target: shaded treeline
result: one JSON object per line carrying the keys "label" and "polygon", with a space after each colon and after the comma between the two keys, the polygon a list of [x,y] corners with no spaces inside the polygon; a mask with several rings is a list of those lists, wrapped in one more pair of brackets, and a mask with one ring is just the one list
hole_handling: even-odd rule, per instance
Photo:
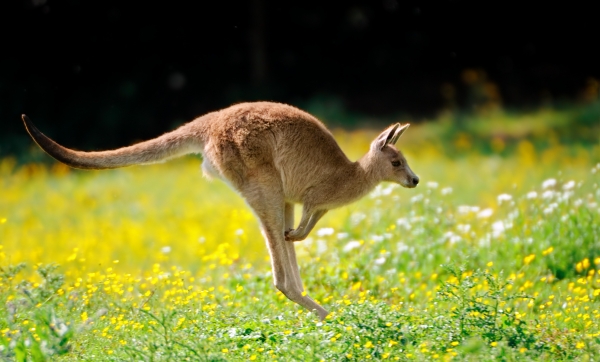
{"label": "shaded treeline", "polygon": [[[457,1],[429,3],[388,0],[372,1],[283,3],[267,0],[238,1],[201,3],[177,0],[168,2],[53,0],[22,0],[1,4],[0,84],[0,155],[17,151],[26,138],[18,115],[26,112],[45,132],[67,144],[83,147],[111,147],[154,136],[200,114],[241,101],[264,99],[291,103],[315,111],[332,107],[374,116],[410,115],[417,118],[432,116],[444,108],[468,110],[487,104],[517,108],[597,96],[600,59],[595,50],[596,30],[591,5],[531,5],[506,2],[496,5]],[[325,121],[343,123],[344,119]],[[578,26],[566,26],[574,21]]]}

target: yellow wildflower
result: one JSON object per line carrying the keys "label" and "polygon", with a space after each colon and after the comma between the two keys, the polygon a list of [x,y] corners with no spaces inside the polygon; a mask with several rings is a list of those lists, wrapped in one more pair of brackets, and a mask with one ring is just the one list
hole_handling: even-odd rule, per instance
{"label": "yellow wildflower", "polygon": [[523,261],[525,265],[529,265],[535,258],[536,257],[535,254],[533,254],[526,256],[523,260]]}

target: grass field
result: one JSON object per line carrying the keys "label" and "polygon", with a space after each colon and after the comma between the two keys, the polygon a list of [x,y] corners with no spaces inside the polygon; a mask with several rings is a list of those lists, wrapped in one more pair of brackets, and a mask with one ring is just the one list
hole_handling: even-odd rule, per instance
{"label": "grass field", "polygon": [[[241,198],[220,182],[209,182],[201,177],[198,158],[190,157],[159,165],[98,172],[73,171],[57,164],[18,164],[12,159],[0,159],[0,359],[23,361],[64,360],[230,361],[253,360],[307,361],[404,360],[598,360],[600,352],[600,148],[597,137],[584,144],[561,141],[562,114],[542,111],[524,116],[490,116],[488,125],[473,120],[460,130],[449,132],[449,122],[442,120],[410,128],[398,143],[422,183],[415,190],[384,183],[362,201],[328,213],[306,240],[296,245],[306,291],[332,312],[324,322],[289,301],[273,287],[267,252],[255,219]],[[336,137],[353,160],[366,151],[375,131],[336,132]]]}

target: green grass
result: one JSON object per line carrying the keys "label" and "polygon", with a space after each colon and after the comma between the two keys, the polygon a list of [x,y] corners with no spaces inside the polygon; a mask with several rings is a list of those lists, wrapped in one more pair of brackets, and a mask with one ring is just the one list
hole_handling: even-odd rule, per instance
{"label": "green grass", "polygon": [[[161,165],[100,172],[70,171],[61,166],[17,165],[10,158],[0,162],[0,358],[19,361],[68,360],[226,361],[257,360],[303,361],[422,360],[595,360],[600,352],[600,258],[600,147],[596,144],[541,142],[528,132],[494,142],[497,132],[476,133],[476,124],[449,135],[444,121],[410,128],[400,143],[412,168],[423,181],[414,191],[385,183],[360,202],[328,213],[306,240],[296,244],[302,276],[308,293],[332,312],[324,322],[289,301],[273,287],[267,253],[255,219],[239,197],[221,183],[201,179],[198,159],[188,158]],[[373,132],[337,133],[343,148],[354,158],[365,151]],[[437,131],[444,137],[440,145],[430,136]]]}

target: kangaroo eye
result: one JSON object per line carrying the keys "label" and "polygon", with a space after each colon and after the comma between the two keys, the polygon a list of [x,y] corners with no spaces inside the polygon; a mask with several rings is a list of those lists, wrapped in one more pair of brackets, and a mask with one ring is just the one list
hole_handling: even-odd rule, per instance
{"label": "kangaroo eye", "polygon": [[391,164],[392,162],[392,166],[397,167],[401,166],[401,161],[392,161]]}

